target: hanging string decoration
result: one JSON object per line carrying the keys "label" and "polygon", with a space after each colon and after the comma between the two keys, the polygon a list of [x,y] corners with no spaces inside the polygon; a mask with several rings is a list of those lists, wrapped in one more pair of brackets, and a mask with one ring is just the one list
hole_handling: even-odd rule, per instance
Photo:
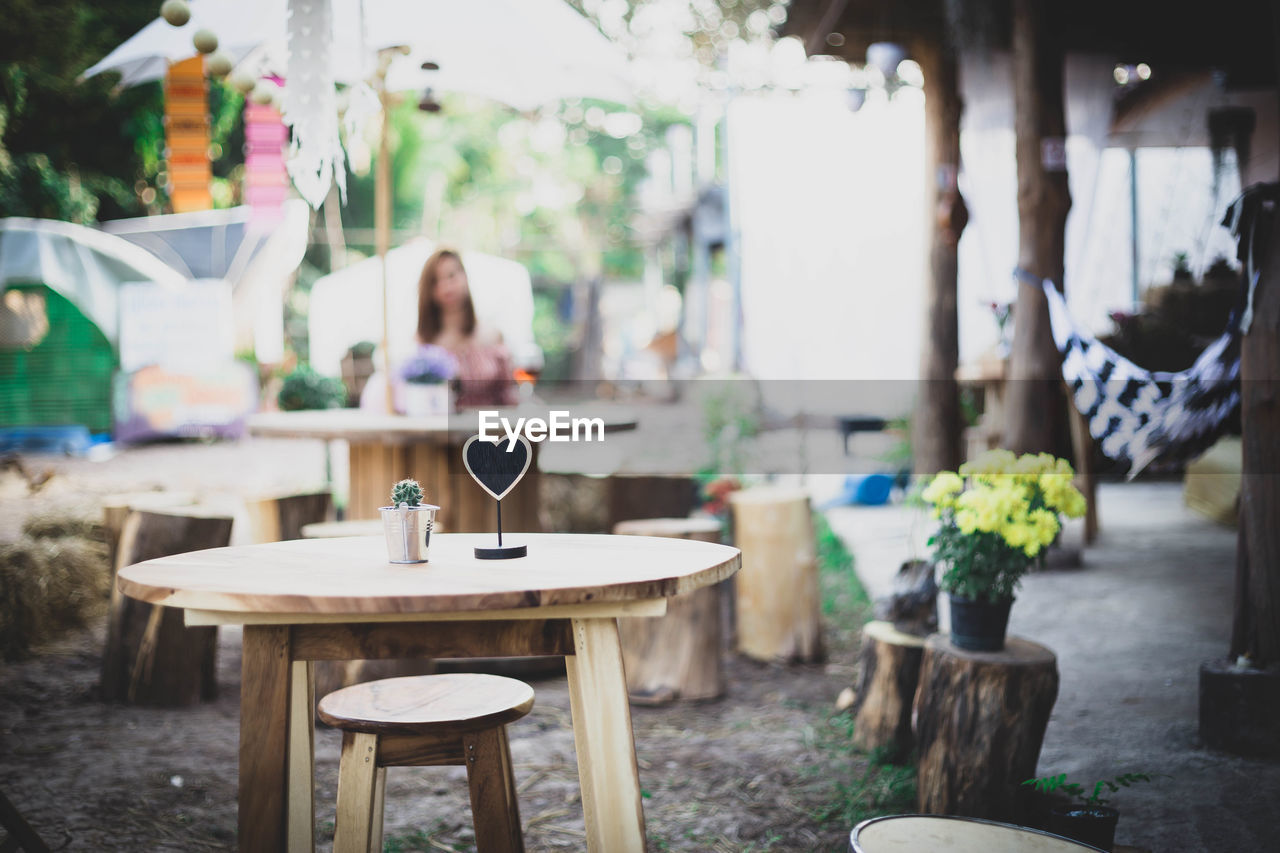
{"label": "hanging string decoration", "polygon": [[[1053,338],[1062,358],[1062,374],[1077,408],[1104,455],[1128,466],[1130,480],[1148,465],[1189,462],[1212,445],[1240,405],[1240,331],[1234,317],[1227,330],[1205,349],[1190,368],[1176,373],[1146,371],[1073,324],[1065,300],[1048,279],[1041,282],[1048,302]],[[1029,277],[1019,270],[1020,278]]]}
{"label": "hanging string decoration", "polygon": [[333,66],[331,61],[332,19],[331,0],[289,0],[287,35],[288,52],[287,79],[283,107],[284,122],[292,127],[292,139],[287,167],[294,184],[300,194],[314,208],[320,207],[334,182],[345,200],[345,156],[340,140]]}

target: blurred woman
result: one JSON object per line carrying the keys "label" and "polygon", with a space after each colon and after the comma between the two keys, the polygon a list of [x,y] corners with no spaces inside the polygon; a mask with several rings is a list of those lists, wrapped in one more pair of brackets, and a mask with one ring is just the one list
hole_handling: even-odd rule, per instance
{"label": "blurred woman", "polygon": [[437,345],[449,351],[457,361],[459,385],[458,402],[459,406],[514,405],[517,401],[511,357],[498,332],[478,325],[467,276],[458,252],[448,249],[440,249],[433,253],[425,264],[420,277],[417,339],[420,345]]}

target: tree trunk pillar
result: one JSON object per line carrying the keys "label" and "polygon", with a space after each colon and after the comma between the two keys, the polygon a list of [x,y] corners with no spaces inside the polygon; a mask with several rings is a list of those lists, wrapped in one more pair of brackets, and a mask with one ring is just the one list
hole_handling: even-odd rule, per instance
{"label": "tree trunk pillar", "polygon": [[957,183],[960,160],[960,121],[963,107],[959,87],[956,51],[944,33],[912,50],[923,70],[926,126],[929,146],[926,209],[929,213],[931,271],[927,283],[927,313],[921,360],[921,385],[913,421],[914,474],[931,475],[943,470],[956,470],[962,460],[962,421],[955,373],[958,366],[957,245],[969,215]]}
{"label": "tree trunk pillar", "polygon": [[1059,28],[1054,20],[1058,6],[1033,0],[1014,0],[1012,48],[1019,220],[1019,266],[1036,279],[1037,284],[1019,280],[1006,402],[1004,446],[1016,452],[1049,452],[1066,457],[1070,447],[1064,396],[1061,389],[1060,358],[1052,339],[1047,301],[1037,280],[1050,278],[1061,291],[1064,285],[1065,224],[1071,204],[1066,167],[1066,135],[1063,88],[1064,57]]}

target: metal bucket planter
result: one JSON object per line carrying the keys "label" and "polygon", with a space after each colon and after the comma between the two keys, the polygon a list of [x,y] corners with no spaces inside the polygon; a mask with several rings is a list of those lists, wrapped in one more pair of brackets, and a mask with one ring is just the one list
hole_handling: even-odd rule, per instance
{"label": "metal bucket planter", "polygon": [[427,561],[430,535],[439,506],[425,504],[414,506],[403,504],[398,507],[389,506],[380,508],[388,552],[389,562],[398,564],[421,563]]}

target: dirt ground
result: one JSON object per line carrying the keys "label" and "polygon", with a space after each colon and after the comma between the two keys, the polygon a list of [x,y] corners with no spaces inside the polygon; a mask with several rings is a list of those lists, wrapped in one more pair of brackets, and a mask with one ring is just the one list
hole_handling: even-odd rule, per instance
{"label": "dirt ground", "polygon": [[[844,850],[852,823],[874,813],[907,810],[914,795],[909,770],[872,765],[848,748],[848,721],[832,712],[836,695],[851,682],[857,629],[866,615],[845,571],[825,574],[827,663],[787,666],[730,658],[727,672],[728,694],[718,701],[632,709],[650,850]],[[168,850],[235,849],[240,633],[224,628],[220,644],[220,699],[198,707],[171,711],[104,704],[98,697],[98,669],[104,629],[100,618],[18,663],[0,664],[0,787],[56,850]],[[34,461],[55,471],[53,480],[33,497],[10,473],[0,483],[0,538],[16,536],[23,516],[61,504],[91,512],[100,494],[160,485],[228,495],[243,489],[311,483],[324,464],[319,443],[258,441],[218,445],[163,445],[132,452],[100,464],[52,459]],[[527,847],[531,850],[582,850],[585,841],[565,679],[559,676],[533,681],[538,697],[532,713],[509,728]],[[463,768],[396,768],[388,776],[386,850],[472,850],[474,840]],[[321,850],[331,845],[340,736],[322,727],[317,734],[317,817]]]}

